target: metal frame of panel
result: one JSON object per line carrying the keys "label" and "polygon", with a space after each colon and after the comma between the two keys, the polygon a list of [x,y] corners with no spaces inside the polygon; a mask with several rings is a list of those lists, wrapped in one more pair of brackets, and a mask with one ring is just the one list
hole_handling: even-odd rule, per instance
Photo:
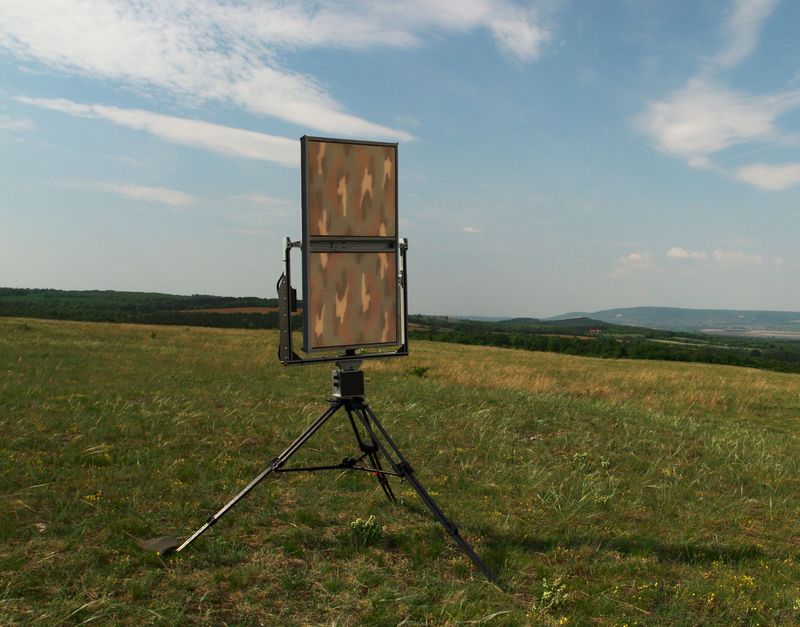
{"label": "metal frame of panel", "polygon": [[[311,254],[322,252],[333,253],[365,253],[380,252],[398,255],[398,180],[397,143],[359,141],[343,139],[303,136],[301,140],[302,237],[302,282],[304,306],[302,315],[303,323],[303,351],[309,354],[344,349],[391,347],[404,344],[405,335],[401,318],[401,296],[399,284],[396,294],[395,311],[395,340],[390,342],[368,342],[355,344],[333,345],[314,345],[311,332],[312,324],[312,314],[309,295],[310,283],[309,275]],[[368,235],[318,234],[311,235],[308,170],[309,146],[310,142],[389,148],[393,150],[394,205],[393,210],[394,234],[387,236],[381,236],[377,233]],[[397,259],[396,268],[400,269],[400,259]]]}
{"label": "metal frame of panel", "polygon": [[407,255],[408,244],[406,239],[400,239],[398,247],[398,303],[400,308],[398,324],[399,328],[399,347],[394,351],[363,353],[351,348],[346,350],[344,354],[334,356],[328,355],[306,358],[301,357],[294,351],[292,334],[291,313],[296,310],[296,299],[291,280],[291,248],[301,248],[301,241],[293,242],[286,237],[284,249],[284,271],[276,284],[279,298],[279,337],[278,356],[283,365],[302,365],[316,363],[336,362],[338,364],[349,362],[360,362],[368,359],[385,358],[408,355],[408,322]]}

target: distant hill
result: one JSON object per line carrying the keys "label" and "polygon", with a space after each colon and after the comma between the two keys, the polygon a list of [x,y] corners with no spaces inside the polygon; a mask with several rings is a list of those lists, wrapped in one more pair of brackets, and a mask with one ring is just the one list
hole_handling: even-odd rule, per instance
{"label": "distant hill", "polygon": [[633,307],[603,310],[591,313],[581,312],[572,312],[549,318],[549,321],[565,320],[586,317],[614,324],[652,328],[676,331],[702,332],[737,335],[773,335],[777,336],[796,335],[800,338],[800,312],[709,309],[691,309],[668,307]]}
{"label": "distant hill", "polygon": [[470,320],[482,322],[496,322],[506,320],[510,318],[507,316],[489,316],[467,315],[456,315],[452,317],[465,320]]}
{"label": "distant hill", "polygon": [[550,319],[541,319],[525,317],[506,319],[501,320],[498,324],[509,327],[540,327],[544,326],[556,328],[560,327],[579,328],[600,328],[605,329],[613,325],[612,324],[585,316],[575,316],[570,318]]}

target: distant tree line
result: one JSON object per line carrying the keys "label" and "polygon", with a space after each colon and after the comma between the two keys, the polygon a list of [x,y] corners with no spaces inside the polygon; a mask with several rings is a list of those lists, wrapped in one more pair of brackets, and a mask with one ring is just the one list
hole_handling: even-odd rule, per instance
{"label": "distant tree line", "polygon": [[[468,320],[450,317],[416,315],[410,317],[410,338],[607,358],[660,360],[733,365],[800,373],[800,341],[722,337],[611,324],[587,318],[553,321],[522,318],[492,322]],[[133,292],[0,288],[0,315],[7,316],[89,321],[257,329],[278,329],[278,311],[220,313],[203,310],[252,307],[275,308],[278,300],[253,297],[223,297],[197,294],[188,296]],[[292,323],[294,329],[301,329],[300,315],[294,315]]]}
{"label": "distant tree line", "polygon": [[604,358],[656,360],[706,363],[749,367],[779,371],[800,373],[800,342],[794,341],[710,337],[702,334],[691,334],[616,325],[582,319],[559,321],[555,325],[549,321],[542,322],[530,319],[523,323],[519,321],[484,322],[425,316],[412,316],[411,338],[454,343],[491,346]]}
{"label": "distant tree line", "polygon": [[[132,323],[260,329],[273,329],[278,327],[278,312],[255,313],[247,312],[221,313],[201,311],[205,309],[256,307],[272,308],[277,306],[277,299],[268,299],[253,297],[223,297],[197,294],[188,296],[153,293],[102,291],[70,291],[46,289],[32,289],[0,288],[0,315],[7,316],[102,322]],[[294,317],[293,326],[299,329],[299,317]]]}

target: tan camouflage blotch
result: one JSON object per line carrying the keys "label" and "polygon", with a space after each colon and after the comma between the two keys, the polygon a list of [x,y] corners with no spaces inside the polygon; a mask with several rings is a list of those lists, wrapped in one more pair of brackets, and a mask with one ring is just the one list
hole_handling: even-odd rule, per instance
{"label": "tan camouflage blotch", "polygon": [[307,140],[306,175],[309,236],[374,236],[396,237],[397,231],[396,182],[396,146],[379,146]]}
{"label": "tan camouflage blotch", "polygon": [[357,345],[397,344],[397,255],[392,253],[367,253],[335,252],[331,253],[310,253],[308,257],[309,269],[309,318],[313,323],[309,339],[311,349]]}

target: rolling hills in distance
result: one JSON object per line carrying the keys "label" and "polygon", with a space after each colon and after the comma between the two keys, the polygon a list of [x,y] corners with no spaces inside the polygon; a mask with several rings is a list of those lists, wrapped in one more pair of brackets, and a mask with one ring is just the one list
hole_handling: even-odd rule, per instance
{"label": "rolling hills in distance", "polygon": [[[639,359],[723,364],[789,372],[800,372],[800,313],[789,312],[715,310],[697,310],[655,307],[606,310],[588,314],[572,313],[545,320],[533,318],[474,318],[454,316],[411,315],[409,319],[409,338],[470,345],[492,346],[614,359]],[[274,329],[278,326],[277,299],[105,291],[68,291],[44,289],[0,288],[0,316],[102,322],[160,324],[199,327]],[[293,328],[300,329],[300,315],[294,315]]]}
{"label": "rolling hills in distance", "polygon": [[563,320],[584,317],[609,323],[675,331],[683,331],[744,336],[772,336],[776,337],[791,336],[800,340],[800,312],[751,310],[707,309],[694,309],[670,307],[630,307],[603,310],[590,313],[584,312],[567,313],[552,317],[547,320]]}
{"label": "rolling hills in distance", "polygon": [[[11,315],[89,320],[94,319],[110,320],[109,315],[121,318],[161,314],[168,312],[221,313],[260,314],[272,313],[277,305],[277,298],[244,297],[226,297],[207,295],[181,295],[103,290],[72,291],[68,290],[12,288],[0,287],[0,315]],[[775,336],[794,335],[800,340],[800,312],[783,311],[715,309],[697,309],[670,307],[643,306],[607,309],[593,312],[570,312],[542,319],[526,317],[456,315],[448,317],[487,323],[502,323],[510,325],[527,321],[542,323],[581,319],[588,319],[611,324],[672,331],[681,331],[749,336]]]}

